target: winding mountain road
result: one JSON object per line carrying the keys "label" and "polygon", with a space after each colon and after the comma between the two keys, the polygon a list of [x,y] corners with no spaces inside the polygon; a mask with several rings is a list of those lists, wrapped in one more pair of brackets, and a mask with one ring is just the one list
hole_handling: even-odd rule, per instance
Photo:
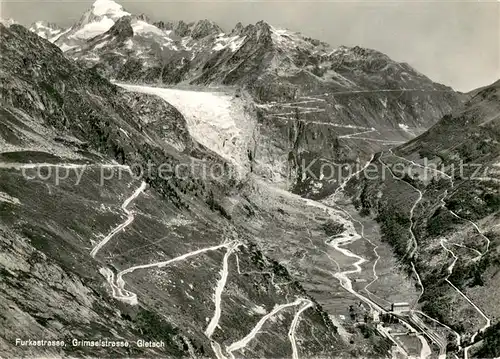
{"label": "winding mountain road", "polygon": [[355,177],[364,172],[369,165],[370,165],[373,160],[375,155],[373,154],[370,158],[364,165],[363,167],[349,175],[336,189],[333,194],[331,198],[334,203],[338,194],[343,191],[348,183]]}
{"label": "winding mountain road", "polygon": [[312,308],[314,305],[312,301],[306,299],[302,308],[298,311],[297,312],[294,317],[288,333],[288,336],[292,346],[292,359],[299,359],[298,350],[297,348],[295,334],[296,336],[296,330],[299,323],[300,317],[303,312],[309,308]]}
{"label": "winding mountain road", "polygon": [[443,171],[436,168],[431,167],[419,164],[415,162],[395,154],[394,153],[392,148],[387,151],[391,154],[391,155],[403,161],[407,162],[416,167],[417,167],[430,171],[434,172],[439,174],[450,181],[452,189],[454,186],[454,182],[452,177]]}
{"label": "winding mountain road", "polygon": [[[302,298],[297,298],[294,302],[278,305],[275,306],[273,310],[264,316],[260,319],[252,330],[243,338],[233,343],[226,347],[226,351],[229,355],[231,359],[235,359],[233,352],[240,350],[245,348],[248,344],[259,332],[264,324],[271,318],[281,311],[289,307],[296,306],[306,303],[306,304],[310,302],[308,299]],[[292,347],[295,346],[295,342],[293,342]]]}
{"label": "winding mountain road", "polygon": [[115,281],[114,274],[112,277],[109,273],[110,270],[102,269],[100,273],[107,273],[105,276],[111,287],[115,289],[112,296],[116,299],[132,305],[138,304],[137,295],[134,293],[125,289],[125,282],[122,277],[137,270],[153,268],[155,267],[162,268],[172,263],[181,261],[193,256],[195,256],[210,251],[214,251],[223,248],[228,248],[236,242],[227,242],[218,245],[199,249],[193,251],[179,256],[169,260],[147,264],[134,266],[121,271],[117,275]]}
{"label": "winding mountain road", "polygon": [[221,271],[221,277],[217,284],[215,292],[215,308],[214,315],[211,320],[205,331],[205,335],[210,339],[218,325],[221,314],[221,297],[227,280],[229,267],[228,262],[229,257],[236,249],[241,243],[236,242],[229,246],[225,255],[223,259],[223,267]]}
{"label": "winding mountain road", "polygon": [[98,243],[94,247],[90,253],[93,258],[95,258],[99,250],[105,245],[118,233],[125,229],[129,225],[133,222],[134,218],[134,212],[129,210],[127,208],[131,202],[135,199],[142,193],[143,193],[147,186],[146,182],[142,182],[139,188],[137,188],[135,192],[129,197],[124,201],[121,207],[123,211],[127,214],[127,220],[116,227]]}
{"label": "winding mountain road", "polygon": [[479,234],[486,242],[486,248],[482,255],[486,254],[489,250],[489,247],[491,242],[489,238],[485,236],[483,232],[481,231],[479,227],[476,223],[472,221],[462,217],[457,214],[453,211],[449,209],[448,210],[451,214],[457,218],[467,222],[471,224]]}

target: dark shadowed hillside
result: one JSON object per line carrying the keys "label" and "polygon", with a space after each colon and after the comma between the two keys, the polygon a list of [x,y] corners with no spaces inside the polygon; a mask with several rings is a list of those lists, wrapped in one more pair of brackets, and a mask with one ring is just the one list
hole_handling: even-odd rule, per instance
{"label": "dark shadowed hillside", "polygon": [[373,162],[380,173],[376,180],[359,179],[348,184],[357,205],[366,215],[374,215],[381,224],[385,240],[392,244],[402,266],[407,266],[409,273],[420,276],[422,293],[418,303],[421,310],[447,325],[462,336],[462,347],[477,342],[470,350],[479,356],[493,353],[491,349],[495,326],[499,317],[497,295],[500,265],[500,141],[500,81],[475,92],[463,107],[459,107],[451,114],[446,116],[422,135],[404,145],[377,155]]}

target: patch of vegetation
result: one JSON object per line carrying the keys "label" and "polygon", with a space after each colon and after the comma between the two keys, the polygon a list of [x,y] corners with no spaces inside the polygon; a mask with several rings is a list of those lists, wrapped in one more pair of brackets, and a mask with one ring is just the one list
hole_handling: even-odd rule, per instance
{"label": "patch of vegetation", "polygon": [[466,287],[483,286],[484,284],[483,275],[488,268],[493,267],[500,267],[500,253],[490,251],[485,254],[479,261],[470,263],[466,266],[459,266],[455,268],[452,274],[449,279],[460,289],[464,289]]}
{"label": "patch of vegetation", "polygon": [[441,236],[452,230],[456,228],[457,223],[459,220],[446,210],[439,207],[430,218],[427,222],[427,232],[429,236],[436,237]]}
{"label": "patch of vegetation", "polygon": [[227,212],[225,208],[218,203],[215,199],[214,195],[212,191],[211,190],[208,198],[206,202],[209,206],[212,211],[216,211],[218,212],[224,217],[230,220],[231,219],[231,215]]}
{"label": "patch of vegetation", "polygon": [[449,303],[449,298],[441,294],[443,288],[439,285],[435,285],[432,289],[426,288],[427,293],[422,296],[422,301],[424,303],[421,310],[431,317],[447,325],[455,331],[459,333],[465,333],[466,329],[462,323],[450,322],[450,317],[446,314],[450,312]]}
{"label": "patch of vegetation", "polygon": [[500,195],[496,187],[488,185],[488,183],[480,183],[476,181],[472,187],[469,182],[467,186],[461,186],[447,202],[447,207],[461,216],[471,220],[475,220],[483,218],[493,213],[500,211]]}
{"label": "patch of vegetation", "polygon": [[476,357],[483,358],[496,358],[500,357],[500,322],[490,327],[482,334],[478,336],[480,339],[484,339],[483,344],[481,348],[475,355]]}
{"label": "patch of vegetation", "polygon": [[[372,324],[362,324],[357,327],[363,336],[364,339],[368,342],[368,346],[370,349],[370,353],[364,353],[357,349],[353,350],[351,353],[356,357],[386,357],[390,351],[392,346],[392,342],[388,339],[380,336]],[[356,345],[356,340],[351,340],[350,344]]]}
{"label": "patch of vegetation", "polygon": [[381,228],[384,240],[391,244],[396,254],[403,255],[406,253],[406,249],[409,233],[410,221],[407,215],[400,212],[400,211],[389,208],[391,207],[383,208],[377,219],[378,222],[381,223]]}
{"label": "patch of vegetation", "polygon": [[40,84],[42,88],[50,97],[56,101],[59,106],[62,106],[64,102],[63,98],[62,97],[56,89],[50,84],[46,82],[43,82]]}
{"label": "patch of vegetation", "polygon": [[363,324],[358,327],[363,336],[367,339],[377,334],[375,328],[371,325],[367,324]]}
{"label": "patch of vegetation", "polygon": [[345,227],[342,223],[338,223],[332,220],[328,220],[327,222],[321,225],[322,229],[324,230],[326,235],[331,236],[337,235],[340,234],[345,231]]}

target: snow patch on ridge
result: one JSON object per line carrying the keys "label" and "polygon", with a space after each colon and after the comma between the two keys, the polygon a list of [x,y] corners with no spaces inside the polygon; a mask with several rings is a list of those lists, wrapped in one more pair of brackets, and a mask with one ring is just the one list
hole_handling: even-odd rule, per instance
{"label": "snow patch on ridge", "polygon": [[65,43],[64,43],[59,46],[62,51],[65,52],[71,49],[78,47],[79,46],[73,45],[75,46],[70,46]]}
{"label": "snow patch on ridge", "polygon": [[110,18],[104,16],[100,21],[92,22],[85,25],[80,29],[70,36],[70,38],[83,39],[89,39],[93,37],[97,36],[107,31],[114,25],[114,21]]}
{"label": "snow patch on ridge", "polygon": [[53,28],[49,26],[48,26],[42,21],[37,21],[29,30],[35,33],[39,36],[45,39],[53,38],[55,36],[59,35],[62,31],[62,29],[57,28]]}
{"label": "snow patch on ridge", "polygon": [[134,32],[134,34],[154,34],[162,36],[166,35],[162,30],[155,26],[143,21],[139,20],[132,24],[132,28]]}
{"label": "snow patch on ridge", "polygon": [[225,34],[219,34],[216,40],[216,42],[212,50],[216,51],[220,51],[224,49],[229,47],[233,53],[234,52],[237,51],[242,45],[244,41],[246,37],[247,36],[241,37],[237,35],[232,37],[226,37]]}
{"label": "snow patch on ridge", "polygon": [[17,22],[11,18],[7,19],[0,18],[0,23],[4,25],[4,26],[8,28],[9,27],[14,24],[17,24]]}
{"label": "snow patch on ridge", "polygon": [[133,50],[133,45],[134,45],[132,40],[130,39],[129,39],[124,43],[126,48],[131,50],[132,48]]}
{"label": "snow patch on ridge", "polygon": [[407,133],[413,136],[414,137],[416,136],[413,132],[408,125],[400,123],[398,125],[400,129],[401,129]]}
{"label": "snow patch on ridge", "polygon": [[108,43],[108,41],[105,41],[101,43],[96,45],[94,48],[96,51],[96,49],[100,49],[107,45]]}
{"label": "snow patch on ridge", "polygon": [[4,202],[9,203],[15,205],[20,205],[21,203],[18,198],[9,195],[9,194],[0,191],[0,202]]}

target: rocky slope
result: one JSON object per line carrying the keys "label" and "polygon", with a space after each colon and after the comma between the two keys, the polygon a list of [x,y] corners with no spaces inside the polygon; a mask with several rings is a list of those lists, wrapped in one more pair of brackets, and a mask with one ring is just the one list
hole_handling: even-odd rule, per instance
{"label": "rocky slope", "polygon": [[[284,197],[252,180],[238,183],[228,175],[215,178],[199,177],[198,168],[227,167],[226,161],[190,138],[184,117],[174,108],[152,96],[127,93],[104,79],[93,69],[85,69],[65,57],[59,48],[19,25],[0,26],[0,70],[1,96],[0,147],[1,277],[2,327],[9,329],[2,334],[1,356],[74,356],[223,357],[230,354],[261,357],[290,356],[321,357],[386,356],[391,345],[368,325],[371,335],[363,334],[357,322],[344,323],[350,339],[341,338],[323,306],[303,283],[310,283],[305,263],[280,264],[286,253],[274,256],[277,243],[266,233],[277,224],[325,247],[323,224],[315,220],[325,210],[314,207],[308,210],[313,218],[304,217],[304,209],[311,206],[295,197]],[[89,347],[73,344],[73,340],[129,340],[130,347]],[[65,340],[62,347],[15,346],[16,338],[26,339]],[[337,292],[335,301],[347,295],[338,284],[331,284],[331,276],[322,276],[318,285]],[[165,347],[140,347],[135,342],[139,340],[164,341]],[[292,229],[290,223],[301,223],[300,218],[309,227]],[[292,235],[283,237],[283,241],[301,239]],[[162,164],[171,169],[160,172]],[[184,172],[171,171],[181,166]],[[325,295],[321,303],[332,299]],[[259,194],[267,188],[267,196]]]}
{"label": "rocky slope", "polygon": [[[499,354],[494,342],[500,315],[497,303],[500,262],[500,170],[500,80],[493,84],[472,93],[468,101],[419,137],[395,149],[378,154],[371,164],[372,175],[351,181],[349,187],[360,210],[367,215],[375,216],[381,224],[385,240],[391,243],[403,266],[408,266],[409,273],[420,276],[422,293],[418,306],[425,312],[450,327],[462,337],[462,349],[475,342],[469,354],[493,358]],[[450,346],[458,351],[452,335]]]}

